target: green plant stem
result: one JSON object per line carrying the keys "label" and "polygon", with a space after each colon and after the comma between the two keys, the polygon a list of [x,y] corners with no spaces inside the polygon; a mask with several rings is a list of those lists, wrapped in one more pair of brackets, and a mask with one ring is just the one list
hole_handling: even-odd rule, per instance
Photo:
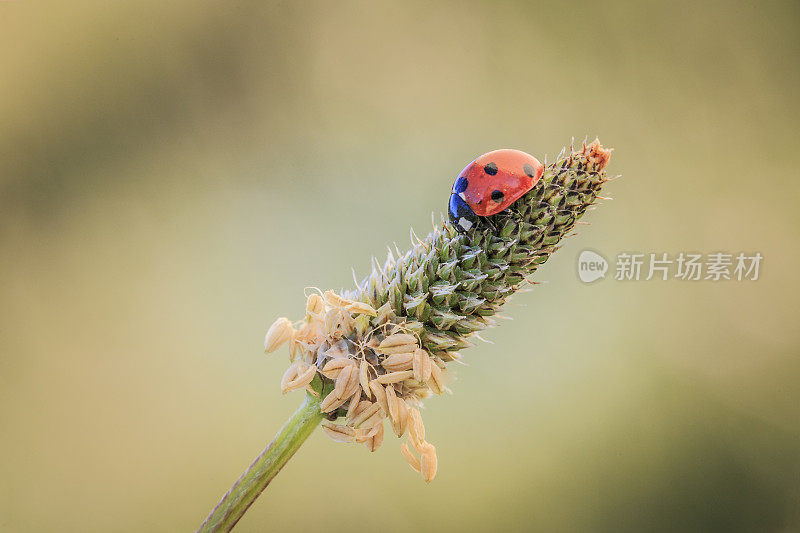
{"label": "green plant stem", "polygon": [[251,465],[224,496],[199,528],[198,532],[211,532],[230,531],[271,481],[317,427],[324,417],[319,408],[320,399],[307,394],[304,402]]}

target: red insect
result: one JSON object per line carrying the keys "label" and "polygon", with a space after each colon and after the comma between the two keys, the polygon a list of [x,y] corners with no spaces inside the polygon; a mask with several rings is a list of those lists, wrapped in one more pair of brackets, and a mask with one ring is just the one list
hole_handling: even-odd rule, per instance
{"label": "red insect", "polygon": [[478,221],[478,216],[485,217],[496,214],[504,210],[534,187],[543,174],[544,167],[536,158],[522,151],[510,149],[502,149],[489,152],[479,157],[464,168],[455,182],[449,202],[449,213],[451,222],[462,232],[470,230]]}

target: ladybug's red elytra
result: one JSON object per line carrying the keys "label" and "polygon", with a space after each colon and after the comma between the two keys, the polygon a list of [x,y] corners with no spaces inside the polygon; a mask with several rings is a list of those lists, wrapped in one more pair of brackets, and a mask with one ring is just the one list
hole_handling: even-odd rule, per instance
{"label": "ladybug's red elytra", "polygon": [[449,201],[449,218],[459,231],[464,232],[469,231],[478,221],[478,217],[485,217],[500,213],[533,188],[542,176],[544,167],[536,158],[522,151],[510,149],[502,149],[489,152],[478,157],[464,168],[456,180]]}

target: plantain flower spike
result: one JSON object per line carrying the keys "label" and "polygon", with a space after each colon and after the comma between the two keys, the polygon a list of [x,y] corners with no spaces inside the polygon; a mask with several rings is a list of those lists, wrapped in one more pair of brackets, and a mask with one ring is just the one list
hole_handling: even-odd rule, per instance
{"label": "plantain flower spike", "polygon": [[268,353],[289,341],[291,366],[282,379],[281,387],[284,392],[303,388],[320,397],[320,408],[330,420],[322,428],[336,442],[363,444],[370,451],[375,451],[383,441],[385,419],[396,436],[407,438],[400,451],[408,463],[427,483],[434,479],[439,465],[435,447],[427,441],[420,411],[424,398],[449,392],[451,373],[447,363],[462,360],[460,351],[472,345],[479,332],[495,324],[493,317],[511,296],[528,283],[529,276],[544,263],[596,199],[603,184],[608,180],[605,169],[612,153],[597,141],[563,150],[552,164],[546,165],[542,177],[533,188],[502,212],[483,219],[463,234],[445,220],[423,239],[416,238],[410,251],[391,251],[382,267],[375,262],[370,273],[350,291],[313,293],[308,297],[305,316],[296,330],[287,318],[279,318],[266,333],[265,348]]}

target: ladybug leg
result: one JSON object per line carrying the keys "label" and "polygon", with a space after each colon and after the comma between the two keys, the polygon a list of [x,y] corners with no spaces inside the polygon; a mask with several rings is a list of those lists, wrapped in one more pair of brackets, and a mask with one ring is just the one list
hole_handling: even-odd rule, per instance
{"label": "ladybug leg", "polygon": [[480,220],[484,223],[495,233],[497,232],[497,227],[494,222],[493,223],[492,217],[480,217]]}
{"label": "ladybug leg", "polygon": [[458,194],[454,193],[450,195],[448,212],[450,221],[460,233],[466,233],[478,223],[478,217],[465,201],[458,195]]}

